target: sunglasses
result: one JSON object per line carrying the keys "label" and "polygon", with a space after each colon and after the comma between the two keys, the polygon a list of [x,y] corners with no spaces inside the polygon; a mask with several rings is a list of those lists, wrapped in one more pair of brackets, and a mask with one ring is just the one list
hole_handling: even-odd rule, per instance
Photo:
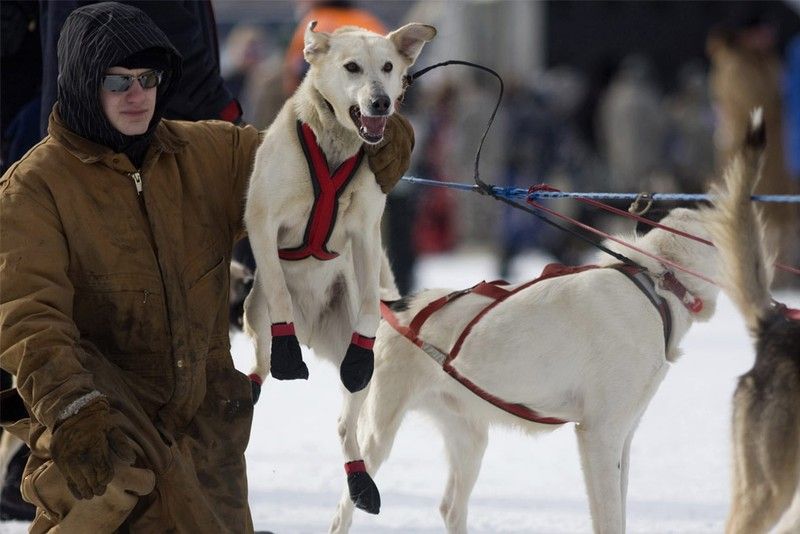
{"label": "sunglasses", "polygon": [[157,70],[151,70],[136,76],[128,75],[108,74],[103,76],[102,81],[102,88],[110,92],[126,92],[132,85],[134,80],[138,81],[142,89],[150,89],[159,85],[162,79],[163,71]]}

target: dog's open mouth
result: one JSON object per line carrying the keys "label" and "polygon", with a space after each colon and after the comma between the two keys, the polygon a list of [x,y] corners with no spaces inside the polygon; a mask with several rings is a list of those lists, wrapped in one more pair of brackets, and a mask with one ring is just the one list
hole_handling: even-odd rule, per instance
{"label": "dog's open mouth", "polygon": [[358,106],[350,106],[349,113],[351,118],[358,129],[360,136],[369,143],[377,143],[381,141],[384,134],[384,130],[388,116],[374,116],[362,115]]}

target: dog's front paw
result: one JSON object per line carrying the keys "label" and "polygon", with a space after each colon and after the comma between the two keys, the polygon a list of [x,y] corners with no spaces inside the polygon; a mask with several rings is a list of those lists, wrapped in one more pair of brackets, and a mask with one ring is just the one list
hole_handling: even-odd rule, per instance
{"label": "dog's front paw", "polygon": [[372,376],[374,368],[374,354],[372,349],[374,344],[374,338],[370,338],[354,333],[352,339],[345,356],[340,366],[340,377],[344,386],[352,393],[362,390],[367,386]]}
{"label": "dog's front paw", "polygon": [[307,379],[309,375],[308,369],[302,358],[300,347],[294,331],[294,327],[292,323],[277,323],[272,325],[272,335],[270,373],[275,379],[282,380]]}
{"label": "dog's front paw", "polygon": [[356,508],[363,510],[371,514],[378,514],[380,510],[380,494],[376,485],[373,480],[364,468],[364,461],[354,461],[344,465],[347,472],[347,481],[350,497]]}

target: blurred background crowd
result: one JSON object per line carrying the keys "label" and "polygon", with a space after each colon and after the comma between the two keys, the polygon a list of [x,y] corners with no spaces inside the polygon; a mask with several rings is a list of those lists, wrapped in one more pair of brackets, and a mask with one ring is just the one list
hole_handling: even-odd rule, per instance
{"label": "blurred background crowd", "polygon": [[[233,94],[241,100],[245,121],[265,128],[304,73],[301,35],[308,20],[316,19],[328,29],[353,23],[381,32],[414,20],[432,24],[440,31],[411,71],[447,59],[471,60],[500,72],[507,90],[481,155],[480,177],[489,183],[526,188],[544,182],[566,191],[703,193],[742,136],[748,109],[760,104],[766,108],[771,151],[762,189],[764,193],[796,193],[800,176],[800,2],[623,2],[473,0],[348,2],[227,0],[214,2],[221,39],[221,72]],[[535,248],[564,263],[581,263],[588,252],[582,242],[547,226],[528,214],[461,192],[401,182],[389,198],[386,221],[387,243],[401,290],[414,289],[413,261],[419,255],[446,251],[458,246],[490,246],[497,252],[499,276],[507,276],[518,253]],[[475,152],[498,95],[498,81],[484,72],[461,65],[435,69],[412,86],[401,109],[415,127],[417,141],[409,176],[466,183],[473,181]],[[797,210],[789,205],[772,205],[767,209],[785,260],[797,264]],[[620,219],[599,221],[600,214],[571,200],[550,203],[562,212],[607,229]]]}
{"label": "blurred background crowd", "polygon": [[[322,31],[353,23],[382,33],[412,20],[433,24],[440,32],[412,70],[449,58],[473,61],[497,70],[505,78],[506,94],[481,156],[481,177],[492,184],[523,187],[546,182],[563,190],[625,192],[703,192],[740,137],[748,108],[765,106],[771,150],[762,192],[795,193],[800,179],[800,0],[743,2],[687,2],[454,0],[414,1],[218,0],[162,3],[204,5],[216,27],[219,70],[229,93],[241,103],[243,121],[265,129],[303,76],[302,35],[307,20],[319,19]],[[414,257],[470,245],[491,246],[497,253],[499,275],[507,275],[512,261],[521,251],[536,248],[565,263],[581,262],[586,251],[579,243],[543,225],[534,218],[474,195],[402,182],[390,196],[386,220],[387,241],[402,290],[412,289]],[[472,182],[475,152],[498,95],[497,80],[478,70],[454,65],[433,71],[411,86],[401,110],[413,123],[417,139],[410,176],[458,182]],[[3,169],[20,156],[19,139],[36,141],[43,133],[33,116],[50,111],[36,101],[42,82],[38,6],[49,2],[3,0],[2,93]],[[773,205],[768,208],[785,261],[797,263],[796,209],[789,205]],[[555,208],[586,221],[601,224],[596,214],[571,201],[557,201]]]}

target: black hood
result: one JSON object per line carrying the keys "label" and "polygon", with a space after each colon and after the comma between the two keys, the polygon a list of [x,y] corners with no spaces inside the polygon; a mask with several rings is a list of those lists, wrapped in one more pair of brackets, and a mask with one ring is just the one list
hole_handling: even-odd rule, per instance
{"label": "black hood", "polygon": [[[132,159],[140,160],[168,102],[177,88],[181,73],[181,57],[165,35],[144,12],[134,7],[113,2],[104,2],[79,8],[73,11],[66,20],[58,41],[58,111],[68,128],[81,136],[119,152],[135,155]],[[155,111],[147,132],[137,136],[124,135],[113,127],[104,114],[100,100],[101,77],[111,67],[120,65],[125,59],[149,49],[163,50],[163,65],[152,65],[160,68],[166,64],[161,84],[157,88]]]}

